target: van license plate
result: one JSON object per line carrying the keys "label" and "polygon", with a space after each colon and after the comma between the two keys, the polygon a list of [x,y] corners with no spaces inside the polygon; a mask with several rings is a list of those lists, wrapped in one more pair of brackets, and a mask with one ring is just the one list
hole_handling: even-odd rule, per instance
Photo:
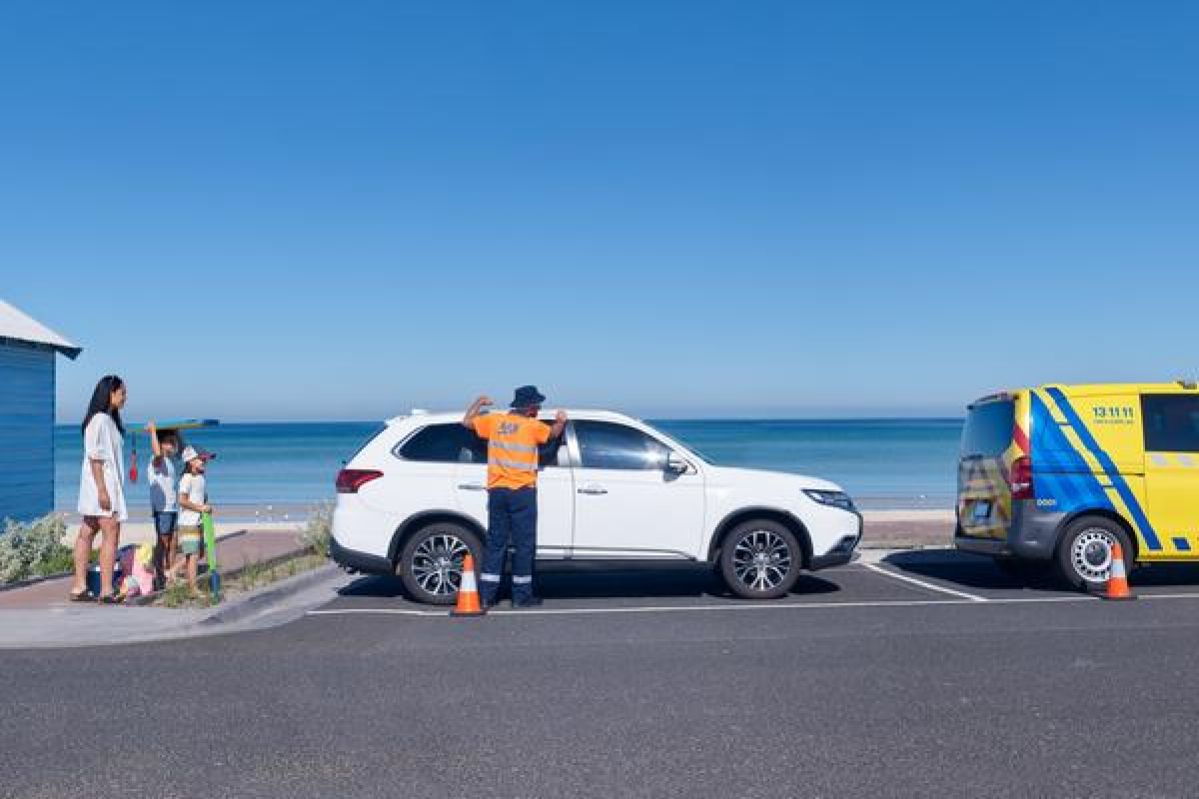
{"label": "van license plate", "polygon": [[972,516],[973,520],[977,522],[982,522],[988,520],[991,514],[991,504],[988,500],[981,502],[976,502],[973,507]]}

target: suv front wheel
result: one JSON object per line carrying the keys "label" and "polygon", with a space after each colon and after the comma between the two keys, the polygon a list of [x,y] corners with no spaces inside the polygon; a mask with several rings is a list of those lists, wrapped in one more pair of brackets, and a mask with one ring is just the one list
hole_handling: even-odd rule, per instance
{"label": "suv front wheel", "polygon": [[749,599],[771,599],[784,596],[790,591],[798,578],[803,559],[802,551],[794,534],[784,525],[768,520],[751,520],[740,524],[727,535],[722,546],[720,558],[720,570],[725,583],[738,596]]}
{"label": "suv front wheel", "polygon": [[426,526],[410,536],[402,549],[396,569],[404,588],[414,600],[428,604],[447,605],[455,602],[462,575],[464,557],[470,550],[477,566],[481,565],[483,548],[477,535],[462,525],[450,522],[441,522]]}

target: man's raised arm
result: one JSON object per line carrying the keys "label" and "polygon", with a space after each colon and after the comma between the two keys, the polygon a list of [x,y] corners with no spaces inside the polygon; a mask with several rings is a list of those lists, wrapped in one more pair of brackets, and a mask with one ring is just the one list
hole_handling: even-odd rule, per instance
{"label": "man's raised arm", "polygon": [[465,428],[473,430],[473,421],[481,412],[483,408],[493,405],[492,399],[484,395],[477,398],[468,408],[463,418],[462,423]]}

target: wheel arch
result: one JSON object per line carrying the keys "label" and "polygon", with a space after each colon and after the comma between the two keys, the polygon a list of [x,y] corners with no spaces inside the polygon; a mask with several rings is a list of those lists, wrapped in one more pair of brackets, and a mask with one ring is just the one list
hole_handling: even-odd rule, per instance
{"label": "wheel arch", "polygon": [[805,525],[791,512],[778,508],[766,506],[752,506],[738,509],[726,515],[716,527],[709,544],[707,560],[712,563],[718,563],[724,540],[735,527],[747,521],[763,519],[779,523],[788,528],[796,537],[801,547],[804,569],[810,564],[813,555],[810,535]]}
{"label": "wheel arch", "polygon": [[404,546],[412,535],[430,525],[440,523],[451,523],[460,524],[476,534],[481,541],[485,540],[486,530],[474,519],[460,511],[442,510],[428,510],[415,514],[404,521],[393,534],[388,550],[388,558],[395,567]]}
{"label": "wheel arch", "polygon": [[1075,511],[1067,515],[1059,524],[1056,532],[1055,553],[1062,547],[1066,537],[1066,530],[1075,522],[1084,517],[1098,517],[1110,520],[1121,526],[1132,545],[1133,550],[1131,560],[1134,562],[1139,560],[1140,544],[1137,534],[1128,520],[1115,510],[1103,508],[1089,508]]}

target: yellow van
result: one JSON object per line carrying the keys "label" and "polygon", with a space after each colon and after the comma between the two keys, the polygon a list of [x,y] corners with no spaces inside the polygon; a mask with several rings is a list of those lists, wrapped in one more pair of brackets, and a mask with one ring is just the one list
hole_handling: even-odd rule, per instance
{"label": "yellow van", "polygon": [[1006,392],[982,398],[969,406],[962,437],[958,482],[956,548],[991,555],[1007,570],[1021,574],[1053,564],[1066,580],[1077,587],[1101,585],[1108,577],[1114,544],[1120,542],[1128,566],[1144,562],[1199,560],[1199,389],[1194,383],[1182,381],[1168,384],[1051,385]]}

